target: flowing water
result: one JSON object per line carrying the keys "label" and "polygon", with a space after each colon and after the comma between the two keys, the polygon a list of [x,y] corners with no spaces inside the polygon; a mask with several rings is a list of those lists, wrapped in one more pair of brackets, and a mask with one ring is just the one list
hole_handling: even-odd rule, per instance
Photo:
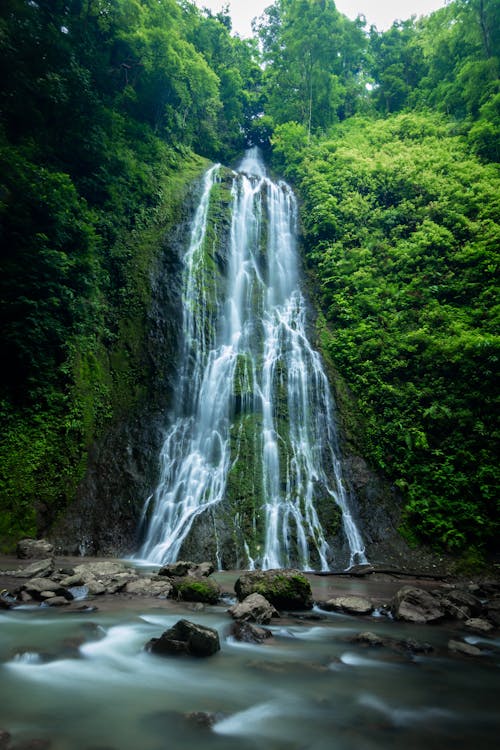
{"label": "flowing water", "polygon": [[306,304],[300,289],[296,233],[297,209],[293,193],[284,182],[275,183],[268,177],[255,149],[248,152],[237,173],[232,173],[226,193],[231,212],[227,236],[217,228],[217,203],[221,194],[221,182],[228,182],[219,164],[207,171],[185,261],[183,301],[183,341],[177,402],[161,454],[160,484],[145,506],[146,536],[138,557],[156,563],[176,561],[198,520],[210,528],[213,556],[222,569],[226,533],[235,549],[231,567],[270,568],[296,566],[326,570],[342,555],[330,542],[339,529],[330,527],[337,511],[348,552],[343,561],[349,565],[366,562],[363,543],[351,511],[341,475],[332,400],[320,357],[310,344],[306,331]]}
{"label": "flowing water", "polygon": [[[202,613],[168,601],[153,607],[128,601],[119,612],[57,613],[51,608],[0,612],[0,728],[13,734],[13,744],[31,738],[50,741],[50,750],[234,750],[387,750],[391,748],[410,750],[488,750],[495,746],[500,728],[496,691],[500,664],[500,641],[484,638],[485,655],[474,659],[448,656],[446,648],[447,632],[438,627],[400,625],[381,617],[356,618],[317,611],[312,613],[325,619],[272,621],[273,638],[260,645],[238,644],[227,633],[231,621],[224,605],[207,607]],[[218,629],[222,651],[206,659],[157,657],[146,652],[143,645],[182,617]],[[390,638],[411,638],[433,643],[438,652],[417,658],[388,648],[365,648],[350,641],[352,635],[366,629]],[[205,727],[193,713],[208,712],[214,725]]]}

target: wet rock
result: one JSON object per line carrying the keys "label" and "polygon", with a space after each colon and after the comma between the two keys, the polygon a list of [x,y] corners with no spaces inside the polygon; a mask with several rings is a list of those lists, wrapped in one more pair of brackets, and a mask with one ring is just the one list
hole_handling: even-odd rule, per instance
{"label": "wet rock", "polygon": [[357,634],[350,639],[351,642],[372,647],[379,647],[384,645],[385,643],[384,639],[369,631],[365,631]]}
{"label": "wet rock", "polygon": [[0,750],[7,750],[11,737],[10,733],[2,729],[0,729]]}
{"label": "wet rock", "polygon": [[275,608],[265,597],[258,593],[254,593],[246,597],[243,601],[232,606],[228,611],[231,616],[236,620],[241,621],[252,621],[258,623],[269,623],[273,617],[279,617],[279,614]]}
{"label": "wet rock", "polygon": [[391,603],[391,609],[392,613],[396,619],[416,623],[427,623],[438,622],[446,617],[446,613],[438,598],[430,593],[422,589],[410,586],[403,586],[395,595]]}
{"label": "wet rock", "polygon": [[211,562],[203,562],[199,564],[189,561],[178,561],[178,562],[170,564],[164,566],[158,571],[158,575],[170,577],[184,577],[189,575],[196,577],[208,577],[213,573],[215,568]]}
{"label": "wet rock", "polygon": [[189,575],[182,578],[175,578],[171,579],[173,588],[173,596],[182,601],[200,602],[214,604],[218,602],[221,594],[221,590],[218,584],[214,580],[207,578],[195,578]]}
{"label": "wet rock", "polygon": [[108,561],[102,562],[85,563],[77,566],[74,569],[73,575],[66,577],[61,580],[61,584],[67,587],[82,586],[86,586],[90,595],[112,594],[120,592],[130,583],[139,579],[139,576],[129,569],[123,563]]}
{"label": "wet rock", "polygon": [[63,596],[52,596],[52,597],[45,599],[44,603],[51,607],[58,607],[65,606],[70,604],[69,600]]}
{"label": "wet rock", "polygon": [[349,639],[351,643],[372,647],[385,647],[401,653],[412,654],[426,654],[434,651],[433,647],[430,643],[416,641],[412,639],[403,639],[383,638],[369,631],[360,633]]}
{"label": "wet rock", "polygon": [[18,578],[25,578],[46,577],[51,576],[55,569],[54,561],[51,557],[35,562],[20,570],[12,571],[8,571],[9,575]]}
{"label": "wet rock", "polygon": [[447,614],[455,619],[464,620],[470,619],[474,615],[481,613],[482,607],[480,600],[470,592],[457,589],[449,591],[441,598],[441,603]]}
{"label": "wet rock", "polygon": [[430,644],[426,642],[422,642],[411,639],[402,639],[393,641],[389,644],[397,650],[412,654],[426,654],[434,652],[434,647]]}
{"label": "wet rock", "polygon": [[355,565],[347,569],[346,573],[351,576],[358,577],[363,577],[371,574],[375,572],[375,568],[369,564],[358,564],[360,565]]}
{"label": "wet rock", "polygon": [[223,713],[215,713],[203,711],[198,711],[196,712],[189,712],[184,715],[185,719],[191,724],[203,728],[209,729],[218,721],[225,717]]}
{"label": "wet rock", "polygon": [[52,742],[47,739],[28,739],[17,742],[13,745],[9,745],[9,750],[49,750],[52,746]]}
{"label": "wet rock", "polygon": [[90,574],[99,579],[109,577],[113,577],[130,571],[122,562],[108,561],[99,561],[97,562],[84,563],[75,567],[74,570],[75,575],[80,574],[84,576]]}
{"label": "wet rock", "polygon": [[464,621],[464,626],[470,630],[480,633],[488,633],[492,631],[494,627],[488,620],[481,618],[472,618]]}
{"label": "wet rock", "polygon": [[364,598],[359,596],[348,596],[346,597],[334,597],[321,604],[321,607],[327,611],[336,611],[356,615],[368,615],[373,612],[374,608],[371,602]]}
{"label": "wet rock", "polygon": [[310,583],[300,571],[292,569],[276,569],[263,571],[249,571],[240,576],[236,582],[235,589],[238,598],[241,602],[252,593],[259,593],[278,609],[293,610],[311,609],[313,603]]}
{"label": "wet rock", "polygon": [[53,545],[46,540],[43,539],[37,540],[26,538],[19,541],[17,545],[16,552],[18,559],[24,559],[31,558],[36,559],[47,558],[53,555],[54,551]]}
{"label": "wet rock", "polygon": [[500,627],[500,597],[494,597],[487,602],[485,606],[485,610],[487,617],[495,626]]}
{"label": "wet rock", "polygon": [[272,637],[272,633],[264,628],[260,628],[249,622],[243,621],[237,621],[232,624],[229,634],[238,641],[248,643],[260,644]]}
{"label": "wet rock", "polygon": [[466,643],[462,641],[457,641],[452,639],[448,641],[448,648],[451,652],[460,654],[468,656],[482,656],[482,651],[478,647],[471,644]]}
{"label": "wet rock", "polygon": [[210,656],[220,650],[220,643],[217,631],[211,628],[193,623],[187,620],[179,620],[174,626],[166,631],[158,638],[151,639],[146,645],[146,649],[152,653],[163,656],[185,654],[199,657]]}
{"label": "wet rock", "polygon": [[124,589],[125,593],[141,596],[149,596],[161,598],[167,598],[172,591],[173,587],[171,581],[165,578],[161,578],[154,576],[156,577],[142,577],[127,583]]}
{"label": "wet rock", "polygon": [[61,597],[67,600],[72,600],[73,596],[60,583],[47,578],[34,578],[23,585],[22,589],[31,597],[37,600],[46,600],[56,597]]}

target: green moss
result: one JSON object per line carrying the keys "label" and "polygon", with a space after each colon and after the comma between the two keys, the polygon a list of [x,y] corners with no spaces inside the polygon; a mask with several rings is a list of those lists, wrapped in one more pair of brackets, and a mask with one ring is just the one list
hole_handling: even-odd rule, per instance
{"label": "green moss", "polygon": [[220,597],[220,593],[216,583],[210,580],[200,580],[187,578],[178,582],[174,581],[174,589],[176,597],[180,600],[189,601],[195,601],[216,604]]}
{"label": "green moss", "polygon": [[205,160],[185,152],[183,159],[165,168],[155,204],[149,208],[138,210],[134,229],[122,229],[103,259],[99,285],[91,302],[94,324],[91,331],[80,330],[67,344],[67,358],[60,370],[64,383],[60,390],[47,389],[35,407],[22,411],[5,403],[0,404],[0,414],[3,430],[0,453],[0,551],[12,552],[19,537],[46,534],[52,525],[74,500],[78,486],[86,470],[88,449],[115,421],[140,408],[147,394],[150,375],[146,350],[147,314],[152,298],[151,280],[165,247],[165,237],[169,230],[181,221],[184,202],[193,180],[200,177],[207,164]]}
{"label": "green moss", "polygon": [[233,529],[234,539],[240,558],[245,560],[245,542],[252,558],[257,556],[265,535],[263,512],[262,466],[258,458],[261,454],[261,445],[262,415],[253,413],[236,416],[231,427],[231,468],[228,475],[226,490],[227,521]]}
{"label": "green moss", "polygon": [[312,598],[310,583],[305,576],[299,573],[288,575],[278,573],[271,577],[267,576],[263,579],[254,583],[252,589],[256,592],[261,594],[277,608],[291,609],[306,606],[306,608],[310,606]]}

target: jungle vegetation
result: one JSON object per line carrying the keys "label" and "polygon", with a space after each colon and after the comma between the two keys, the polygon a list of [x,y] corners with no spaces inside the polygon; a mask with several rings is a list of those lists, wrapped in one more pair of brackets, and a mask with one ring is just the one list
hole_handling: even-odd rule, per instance
{"label": "jungle vegetation", "polygon": [[148,273],[163,231],[177,220],[182,196],[210,159],[230,164],[247,145],[260,145],[276,172],[292,183],[300,199],[302,244],[318,308],[318,334],[323,352],[346,386],[356,425],[350,436],[374,468],[400,489],[406,507],[402,529],[408,539],[460,554],[472,551],[480,556],[492,550],[498,527],[498,433],[496,384],[499,347],[497,281],[500,238],[500,0],[454,0],[428,17],[396,21],[387,32],[368,27],[362,16],[353,22],[336,10],[333,0],[276,0],[254,24],[254,38],[246,41],[233,34],[227,9],[216,15],[180,0],[4,0],[0,13],[0,237],[1,241],[0,312],[2,331],[0,486],[0,541],[5,549],[21,535],[43,533],[71,501],[85,468],[88,448],[115,419],[139,402],[144,392],[144,313],[149,301]]}

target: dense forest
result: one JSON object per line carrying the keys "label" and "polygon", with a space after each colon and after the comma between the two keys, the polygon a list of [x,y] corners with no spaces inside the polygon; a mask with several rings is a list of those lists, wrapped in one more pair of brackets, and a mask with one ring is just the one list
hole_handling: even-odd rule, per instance
{"label": "dense forest", "polygon": [[302,245],[311,294],[316,304],[318,342],[333,373],[346,438],[401,494],[405,507],[400,531],[411,544],[425,543],[478,563],[492,550],[498,527],[498,433],[496,383],[499,344],[496,276],[500,243],[500,0],[455,0],[428,17],[395,22],[387,32],[368,27],[362,16],[353,22],[336,10],[333,0],[276,0],[254,24],[254,40],[244,40],[233,34],[227,10],[215,16],[185,0],[4,0],[0,14],[0,184],[1,246],[0,303],[3,349],[0,394],[2,437],[0,449],[0,542],[6,550],[22,535],[45,533],[70,503],[85,471],[88,449],[119,416],[142,403],[148,375],[145,327],[150,294],[150,270],[161,248],[162,237],[178,221],[184,196],[211,160],[231,164],[248,145],[260,145],[274,171],[292,184],[300,200]]}

